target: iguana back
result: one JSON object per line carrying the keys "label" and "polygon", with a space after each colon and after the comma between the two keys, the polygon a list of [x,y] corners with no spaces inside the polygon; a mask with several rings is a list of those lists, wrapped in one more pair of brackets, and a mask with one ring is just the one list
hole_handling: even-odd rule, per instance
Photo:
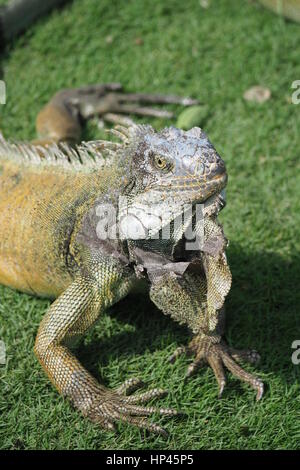
{"label": "iguana back", "polygon": [[[57,147],[51,161],[44,161],[30,145],[10,146],[6,143],[6,152],[3,144],[0,153],[0,283],[27,292],[49,297],[57,297],[70,283],[74,277],[76,269],[69,251],[70,240],[75,227],[80,221],[82,216],[100,194],[119,184],[115,169],[112,165],[100,164],[98,170],[95,165],[84,167],[78,162],[69,162],[66,156],[64,160],[62,153]],[[23,158],[26,151],[29,158],[31,152],[31,160]]]}

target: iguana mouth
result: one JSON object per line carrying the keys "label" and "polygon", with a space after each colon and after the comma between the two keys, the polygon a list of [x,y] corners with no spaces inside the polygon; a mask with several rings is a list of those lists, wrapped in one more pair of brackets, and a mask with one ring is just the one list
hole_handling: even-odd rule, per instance
{"label": "iguana mouth", "polygon": [[[195,206],[199,205],[204,205],[205,207],[214,206],[216,207],[217,211],[218,212],[224,208],[226,204],[225,189],[225,185],[223,185],[220,187],[208,197],[204,200],[202,199],[204,198],[199,197],[199,199],[195,199],[192,204],[193,209]],[[214,211],[210,210],[209,212],[211,213]]]}
{"label": "iguana mouth", "polygon": [[219,211],[220,210],[224,208],[226,204],[226,199],[224,187],[221,191],[216,193],[212,195],[204,202],[205,206],[209,206],[213,204],[217,206],[218,206]]}
{"label": "iguana mouth", "polygon": [[195,176],[191,178],[183,177],[177,177],[155,185],[155,188],[160,189],[166,189],[171,188],[174,192],[174,189],[180,189],[187,190],[197,188],[201,188],[201,186],[207,184],[207,185],[212,184],[220,184],[224,187],[226,185],[228,177],[226,172],[222,172],[221,174],[217,174],[211,179],[203,177],[200,178]]}
{"label": "iguana mouth", "polygon": [[183,200],[186,194],[186,202],[190,201],[194,204],[204,204],[212,197],[221,192],[225,187],[227,183],[227,173],[223,171],[221,174],[216,174],[213,179],[205,179],[201,180],[195,177],[191,179],[185,178],[176,178],[163,184],[156,185],[153,189],[155,191],[159,191],[167,195],[174,193],[175,198],[182,195]]}

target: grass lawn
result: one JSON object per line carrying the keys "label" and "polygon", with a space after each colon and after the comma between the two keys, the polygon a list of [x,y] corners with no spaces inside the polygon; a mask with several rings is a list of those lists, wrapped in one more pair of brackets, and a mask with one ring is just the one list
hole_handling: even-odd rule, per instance
{"label": "grass lawn", "polygon": [[[258,367],[246,366],[247,370],[256,372],[265,381],[266,391],[262,401],[256,404],[254,391],[228,375],[228,384],[222,400],[217,400],[217,387],[211,369],[203,369],[185,384],[183,379],[189,359],[182,356],[174,365],[168,364],[168,357],[177,345],[188,342],[188,332],[163,315],[141,296],[127,298],[109,311],[79,347],[78,356],[85,366],[109,387],[115,387],[128,377],[139,376],[151,386],[167,387],[171,394],[159,403],[184,409],[188,416],[179,419],[153,418],[171,433],[167,440],[155,435],[145,437],[138,429],[125,425],[118,426],[118,433],[105,432],[81,417],[52,387],[34,357],[33,346],[38,325],[50,303],[0,286],[0,338],[6,342],[8,360],[6,366],[0,366],[0,449],[300,449],[300,402],[299,389],[300,367],[291,363],[291,343],[300,337],[300,241],[299,236],[300,214],[300,106],[291,104],[292,82],[300,78],[300,25],[283,20],[249,0],[211,0],[209,8],[203,8],[198,0],[142,1],[76,0],[40,21],[7,49],[1,61],[7,86],[7,104],[0,107],[0,126],[6,138],[29,139],[35,137],[34,120],[39,110],[57,89],[98,82],[121,81],[128,91],[167,92],[196,97],[208,106],[209,112],[202,125],[226,162],[229,175],[227,206],[221,215],[230,244],[228,255],[233,275],[233,286],[227,300],[227,339],[229,344],[242,348],[253,347],[261,353],[262,359]],[[257,84],[270,88],[273,97],[263,104],[245,102],[244,91]],[[90,122],[85,132],[85,139],[100,138],[101,132]],[[151,122],[158,128],[166,123],[157,120]]]}

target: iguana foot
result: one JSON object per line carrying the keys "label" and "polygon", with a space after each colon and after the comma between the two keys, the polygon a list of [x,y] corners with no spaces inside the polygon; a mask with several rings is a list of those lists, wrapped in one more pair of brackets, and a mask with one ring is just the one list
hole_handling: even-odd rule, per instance
{"label": "iguana foot", "polygon": [[191,376],[202,364],[207,363],[213,370],[219,386],[219,398],[222,395],[226,382],[224,366],[235,376],[248,384],[257,391],[256,399],[260,400],[263,394],[264,388],[262,381],[239,366],[236,362],[244,361],[252,363],[256,363],[260,358],[259,354],[254,350],[239,350],[231,347],[217,337],[210,337],[202,334],[198,334],[193,337],[188,346],[178,347],[170,358],[170,362],[174,362],[177,357],[183,353],[191,355],[195,355],[195,359],[189,366],[187,372],[187,377]]}
{"label": "iguana foot", "polygon": [[165,429],[153,423],[148,422],[146,417],[156,413],[161,415],[174,416],[181,413],[173,409],[166,408],[146,407],[140,405],[154,398],[160,398],[166,395],[167,391],[157,388],[152,389],[143,393],[127,396],[144,384],[138,379],[128,379],[121,386],[114,390],[107,390],[103,393],[102,389],[99,390],[99,395],[95,394],[91,402],[87,408],[82,410],[85,415],[94,422],[101,425],[107,429],[111,430],[115,430],[115,423],[119,421],[125,422],[136,426],[142,429],[157,433],[166,437],[168,435]]}
{"label": "iguana foot", "polygon": [[73,89],[64,89],[56,93],[41,111],[37,117],[36,124],[37,132],[39,136],[38,140],[32,141],[36,145],[40,145],[44,146],[52,143],[68,142],[72,144],[80,141],[82,127],[83,121],[96,117],[110,123],[125,125],[130,125],[133,121],[127,116],[133,114],[141,116],[146,116],[162,118],[173,118],[173,113],[169,111],[150,106],[154,104],[180,104],[184,106],[190,106],[198,103],[198,101],[187,97],[180,97],[172,95],[167,95],[140,93],[123,93],[122,86],[119,82],[102,84],[91,85]]}

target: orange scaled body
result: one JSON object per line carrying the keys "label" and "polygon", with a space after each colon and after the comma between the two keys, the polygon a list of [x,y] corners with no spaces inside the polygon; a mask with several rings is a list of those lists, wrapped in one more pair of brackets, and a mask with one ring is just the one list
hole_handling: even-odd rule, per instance
{"label": "orange scaled body", "polygon": [[[81,215],[101,190],[101,179],[97,173],[77,173],[54,166],[19,164],[15,161],[0,161],[0,283],[25,292],[37,294],[41,296],[56,297],[69,285],[74,277],[73,269],[68,264],[68,258],[71,238],[76,225],[80,223]],[[108,170],[102,169],[102,173]]]}

